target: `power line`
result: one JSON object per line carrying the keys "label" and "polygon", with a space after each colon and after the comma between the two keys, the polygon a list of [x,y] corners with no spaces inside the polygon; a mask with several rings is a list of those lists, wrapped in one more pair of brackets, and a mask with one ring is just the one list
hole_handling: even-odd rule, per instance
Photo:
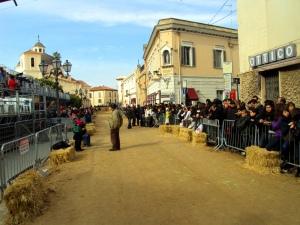
{"label": "power line", "polygon": [[226,18],[232,14],[236,12],[236,10],[232,10],[234,11],[231,11],[225,16],[218,20],[213,23],[212,24],[212,25],[217,23],[221,21]]}
{"label": "power line", "polygon": [[225,1],[222,5],[210,20],[208,24],[210,24],[214,19],[217,15],[224,7],[229,0],[225,0]]}
{"label": "power line", "polygon": [[[26,5],[32,2],[36,2],[40,0],[29,0],[26,2],[24,2],[24,0],[20,3],[21,2],[18,2],[18,6]],[[8,7],[4,6],[2,7],[1,5],[0,11],[1,11],[4,10],[2,11],[7,10],[12,8],[16,8],[16,6],[15,5],[11,5],[7,6]],[[15,0],[12,1],[14,2]]]}

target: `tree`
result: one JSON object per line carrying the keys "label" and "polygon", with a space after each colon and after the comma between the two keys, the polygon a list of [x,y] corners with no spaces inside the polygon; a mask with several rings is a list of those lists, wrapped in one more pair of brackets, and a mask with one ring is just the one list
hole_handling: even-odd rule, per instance
{"label": "tree", "polygon": [[70,106],[73,107],[80,108],[82,105],[82,101],[80,97],[73,94],[70,94]]}
{"label": "tree", "polygon": [[[38,79],[38,83],[39,82],[41,86],[48,86],[54,89],[56,89],[56,85],[55,81],[54,81],[50,79],[41,78],[43,79]],[[63,89],[61,85],[59,85],[58,88],[62,93],[63,91]]]}
{"label": "tree", "polygon": [[60,53],[56,51],[57,52],[54,52],[52,56],[55,58],[53,59],[57,59],[60,60],[61,58],[61,54]]}

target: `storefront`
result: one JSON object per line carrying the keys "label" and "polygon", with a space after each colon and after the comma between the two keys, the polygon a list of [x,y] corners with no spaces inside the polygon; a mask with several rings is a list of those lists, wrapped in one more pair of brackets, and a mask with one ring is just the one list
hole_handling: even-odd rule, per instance
{"label": "storefront", "polygon": [[269,100],[276,101],[280,97],[285,97],[288,101],[292,101],[298,106],[300,106],[300,60],[299,53],[297,57],[297,44],[291,43],[282,46],[278,48],[268,50],[262,53],[249,57],[249,64],[252,70],[244,74],[240,74],[241,80],[241,91],[244,99],[248,99],[255,95],[260,96],[262,101]]}

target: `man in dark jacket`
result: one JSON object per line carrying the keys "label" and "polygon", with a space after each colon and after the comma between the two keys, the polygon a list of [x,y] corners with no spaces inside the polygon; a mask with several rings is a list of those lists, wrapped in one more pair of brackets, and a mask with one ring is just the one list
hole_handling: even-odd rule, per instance
{"label": "man in dark jacket", "polygon": [[123,120],[121,111],[118,109],[116,104],[111,104],[112,114],[112,116],[109,122],[111,136],[112,148],[111,147],[110,151],[115,151],[120,150],[120,143],[119,130],[123,123]]}
{"label": "man in dark jacket", "polygon": [[132,124],[134,116],[134,112],[132,108],[128,105],[125,110],[127,119],[128,119],[128,127],[126,128],[130,129],[132,128]]}

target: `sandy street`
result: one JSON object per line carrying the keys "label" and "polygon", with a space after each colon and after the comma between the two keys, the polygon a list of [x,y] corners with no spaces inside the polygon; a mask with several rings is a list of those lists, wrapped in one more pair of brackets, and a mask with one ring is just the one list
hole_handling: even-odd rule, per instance
{"label": "sandy street", "polygon": [[79,154],[75,162],[65,164],[60,168],[58,173],[51,176],[50,180],[56,187],[56,193],[51,196],[51,203],[48,210],[31,224],[38,225],[196,225],[286,225],[300,225],[300,181],[291,176],[283,175],[261,175],[243,168],[243,158],[237,154],[225,152],[216,152],[206,147],[202,149],[183,142],[172,136],[160,136],[158,128],[148,128],[134,127],[129,131],[124,124],[121,133],[121,151],[115,152],[109,152],[110,145],[109,132],[107,121],[108,113],[102,113],[97,116],[97,132],[92,138],[92,147]]}

